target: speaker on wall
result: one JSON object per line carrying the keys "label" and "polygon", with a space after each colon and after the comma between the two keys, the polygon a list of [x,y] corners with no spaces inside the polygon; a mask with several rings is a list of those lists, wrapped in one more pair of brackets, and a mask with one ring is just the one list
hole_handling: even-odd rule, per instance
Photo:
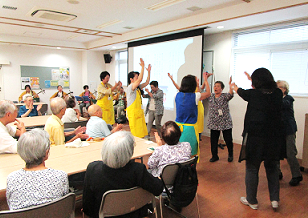
{"label": "speaker on wall", "polygon": [[104,59],[105,63],[110,63],[112,59],[112,56],[109,54],[104,54]]}

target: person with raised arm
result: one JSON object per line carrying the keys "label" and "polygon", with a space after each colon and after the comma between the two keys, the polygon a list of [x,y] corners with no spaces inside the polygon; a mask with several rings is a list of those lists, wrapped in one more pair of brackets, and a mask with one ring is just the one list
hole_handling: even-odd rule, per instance
{"label": "person with raised arm", "polygon": [[176,96],[175,100],[176,104],[176,122],[182,130],[182,134],[179,142],[189,142],[191,146],[191,155],[200,155],[199,146],[199,134],[197,121],[198,115],[198,102],[210,96],[210,88],[207,80],[209,75],[203,73],[204,82],[206,87],[206,92],[202,93],[198,92],[195,92],[197,87],[197,78],[192,75],[188,75],[183,78],[181,84],[179,91]]}
{"label": "person with raised arm", "polygon": [[148,85],[150,80],[151,65],[149,63],[148,68],[145,69],[148,71],[148,75],[147,79],[145,83],[140,84],[143,78],[144,70],[145,67],[144,62],[142,58],[140,58],[141,73],[134,71],[130,72],[128,75],[128,81],[129,87],[128,85],[126,93],[127,95],[127,115],[131,132],[134,136],[142,138],[143,137],[147,136],[148,134],[147,128],[145,120],[144,112],[142,108],[142,104],[141,93],[142,89]]}
{"label": "person with raised arm", "polygon": [[103,71],[100,75],[101,82],[98,87],[97,102],[97,106],[98,104],[101,108],[103,113],[102,117],[104,121],[108,124],[113,125],[115,122],[114,116],[113,99],[113,91],[120,88],[123,85],[120,81],[115,83],[113,87],[112,85],[108,83],[110,78],[110,74],[106,71]]}
{"label": "person with raised arm", "polygon": [[26,94],[28,95],[24,95],[24,99],[25,105],[20,107],[18,115],[18,117],[30,117],[42,115],[40,111],[42,107],[42,104],[37,105],[33,105],[34,102],[33,97],[33,96]]}
{"label": "person with raised arm", "polygon": [[[200,100],[198,103],[198,116],[197,121],[199,137],[199,141],[201,141],[201,135],[204,129],[204,107],[202,102]],[[197,85],[196,92],[201,92],[205,87],[205,83],[202,84],[201,89],[199,86],[199,79],[197,79]],[[176,88],[177,89],[179,90],[180,88],[176,82],[174,81],[173,76],[169,73],[168,72],[168,77],[169,77]],[[211,76],[213,74],[209,74],[207,71],[206,73],[207,77]]]}
{"label": "person with raised arm", "polygon": [[285,156],[283,149],[285,137],[282,118],[283,92],[278,88],[270,71],[265,68],[258,68],[251,74],[251,78],[247,72],[245,73],[247,77],[252,83],[252,89],[245,90],[237,87],[236,83],[232,83],[231,87],[243,100],[248,102],[244,121],[243,140],[239,161],[246,160],[246,173],[245,177],[246,193],[246,197],[241,197],[240,200],[242,204],[249,206],[253,209],[258,209],[257,193],[259,180],[259,169],[263,160],[267,178],[271,205],[275,211],[279,206],[279,171],[277,165],[279,160]]}
{"label": "person with raised arm", "polygon": [[221,131],[223,133],[223,137],[226,143],[228,150],[228,162],[233,162],[233,147],[232,128],[233,128],[231,116],[229,108],[229,102],[234,96],[233,91],[231,87],[232,78],[230,76],[229,85],[229,93],[222,93],[225,86],[222,81],[216,81],[214,85],[214,93],[212,93],[208,99],[209,105],[208,122],[207,126],[210,130],[211,146],[212,159],[211,157],[210,162],[214,162],[219,160],[218,153],[218,142]]}

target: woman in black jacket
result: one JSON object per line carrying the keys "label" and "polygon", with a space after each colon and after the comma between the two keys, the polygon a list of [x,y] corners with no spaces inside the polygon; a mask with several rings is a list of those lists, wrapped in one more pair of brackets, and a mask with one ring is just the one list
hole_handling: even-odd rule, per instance
{"label": "woman in black jacket", "polygon": [[[102,161],[95,161],[89,164],[86,171],[83,195],[83,212],[90,217],[97,218],[99,217],[99,211],[102,198],[105,192],[110,190],[125,189],[131,188],[137,186],[141,187],[157,196],[163,191],[163,185],[160,179],[152,176],[147,170],[144,164],[135,162],[130,160],[133,154],[135,145],[134,138],[130,132],[124,131],[119,131],[105,138],[103,144],[101,153],[102,157]],[[116,217],[130,217],[128,218],[137,217],[142,217],[147,216],[147,209],[145,207],[129,214]]]}
{"label": "woman in black jacket", "polygon": [[233,83],[233,88],[243,100],[248,101],[247,110],[245,116],[243,136],[243,144],[246,144],[246,157],[240,157],[240,161],[244,159],[246,160],[246,175],[245,179],[246,189],[246,197],[241,197],[240,201],[244,204],[249,206],[253,209],[258,209],[257,192],[259,176],[258,176],[261,163],[264,162],[268,183],[271,204],[274,209],[278,208],[279,196],[279,173],[277,165],[281,155],[281,147],[283,144],[284,133],[283,135],[282,112],[282,91],[278,88],[270,71],[265,68],[259,68],[252,73],[251,77],[246,73],[248,77],[252,82],[252,89],[246,90],[239,88]]}

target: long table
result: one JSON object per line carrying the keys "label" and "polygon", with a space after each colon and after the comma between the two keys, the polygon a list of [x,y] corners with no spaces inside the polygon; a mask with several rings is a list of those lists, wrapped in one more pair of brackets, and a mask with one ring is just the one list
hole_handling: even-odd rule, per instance
{"label": "long table", "polygon": [[[90,145],[85,147],[79,148],[66,148],[65,145],[60,145],[51,147],[50,152],[49,158],[46,162],[46,166],[53,169],[62,170],[69,174],[69,175],[84,171],[89,163],[97,160],[101,160],[101,152],[102,142],[90,142],[89,141]],[[18,154],[0,154],[0,201],[5,200],[6,180],[8,175],[12,172],[20,169],[25,167],[25,162],[20,158]],[[157,143],[153,143],[147,140],[135,137],[136,147],[135,145],[134,153],[132,159],[140,158],[151,154],[153,152],[147,148],[149,147],[156,147]],[[0,208],[1,210],[1,203]]]}
{"label": "long table", "polygon": [[[47,120],[51,115],[47,115],[45,116],[37,116],[31,117],[17,118],[18,120],[23,122],[26,128],[33,127],[40,127],[45,126],[45,124]],[[87,121],[87,119],[82,117],[80,117],[79,120],[82,121]],[[11,125],[14,125],[12,122]]]}

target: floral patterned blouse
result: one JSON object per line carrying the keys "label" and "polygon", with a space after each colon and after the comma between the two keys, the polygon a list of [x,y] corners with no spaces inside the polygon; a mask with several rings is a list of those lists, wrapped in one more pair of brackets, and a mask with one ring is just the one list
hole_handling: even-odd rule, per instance
{"label": "floral patterned blouse", "polygon": [[23,169],[13,172],[8,176],[7,181],[7,187],[6,192],[7,202],[10,209],[13,210],[24,208],[50,202],[54,200],[58,199],[65,195],[69,192],[68,176],[64,171],[48,168],[48,169],[33,171],[26,171]]}
{"label": "floral patterned blouse", "polygon": [[176,145],[168,145],[166,144],[156,148],[155,149],[152,155],[149,157],[148,162],[148,166],[153,176],[158,177],[161,175],[162,170],[165,165],[170,164],[176,163],[184,161],[189,160],[191,155],[191,147],[189,142],[180,142]]}
{"label": "floral patterned blouse", "polygon": [[233,94],[227,93],[221,93],[221,95],[217,98],[215,98],[215,94],[214,93],[208,98],[209,104],[209,114],[207,127],[212,130],[224,130],[231,129],[233,126],[228,103],[234,96]]}

